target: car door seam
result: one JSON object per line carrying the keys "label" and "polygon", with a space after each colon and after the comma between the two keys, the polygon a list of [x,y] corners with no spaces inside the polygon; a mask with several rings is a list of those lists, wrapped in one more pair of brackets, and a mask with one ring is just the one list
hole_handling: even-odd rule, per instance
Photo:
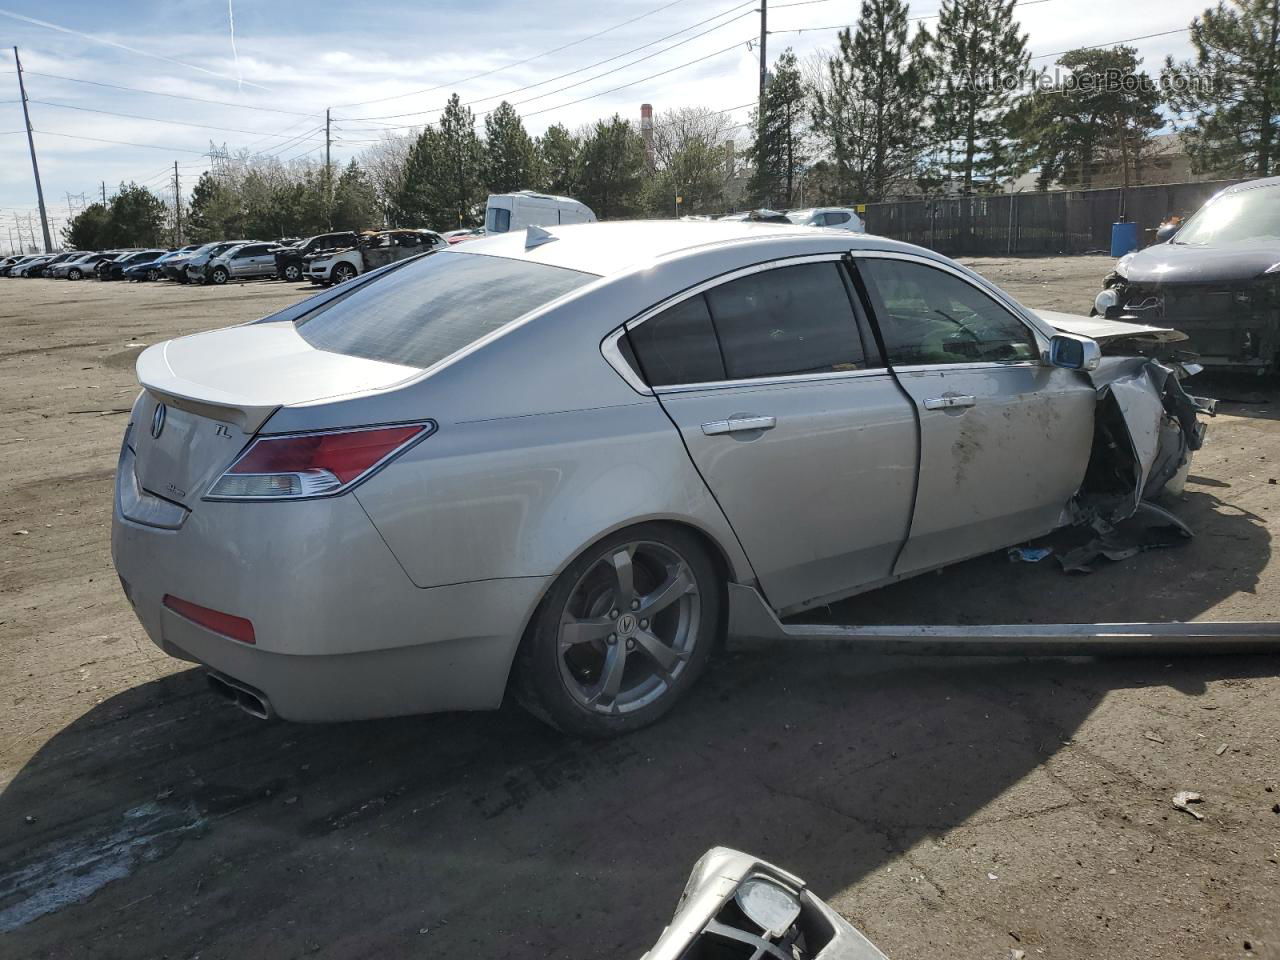
{"label": "car door seam", "polygon": [[[758,591],[766,603],[773,609],[777,609],[769,600],[763,585],[755,570],[753,561],[731,519],[689,448],[683,432],[661,398],[655,390],[654,396],[659,408],[670,423],[693,469],[703,484],[704,488],[732,533],[747,564]],[[629,332],[624,328],[623,335],[629,339]],[[634,356],[634,344],[631,348]]]}
{"label": "car door seam", "polygon": [[914,398],[905,388],[886,348],[877,313],[873,306],[870,292],[858,269],[854,255],[851,250],[843,259],[863,308],[866,319],[881,353],[881,357],[899,392],[907,402],[912,412],[915,429],[916,463],[910,507],[905,534],[899,545],[889,570],[890,576],[895,575],[903,553],[911,539],[917,510],[923,461],[923,429],[920,410]]}

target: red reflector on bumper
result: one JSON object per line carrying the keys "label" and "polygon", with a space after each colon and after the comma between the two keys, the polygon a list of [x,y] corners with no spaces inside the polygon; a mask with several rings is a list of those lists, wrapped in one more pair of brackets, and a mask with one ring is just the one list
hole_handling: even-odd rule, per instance
{"label": "red reflector on bumper", "polygon": [[183,617],[211,631],[247,644],[255,644],[256,640],[253,626],[250,620],[204,607],[166,594],[163,599],[163,605]]}

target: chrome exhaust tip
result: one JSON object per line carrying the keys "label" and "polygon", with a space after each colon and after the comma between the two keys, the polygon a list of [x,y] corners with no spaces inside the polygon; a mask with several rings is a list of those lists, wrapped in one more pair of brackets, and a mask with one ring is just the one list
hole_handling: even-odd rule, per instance
{"label": "chrome exhaust tip", "polygon": [[275,715],[265,694],[224,675],[209,671],[206,676],[211,689],[221,697],[252,716],[264,720],[272,719]]}

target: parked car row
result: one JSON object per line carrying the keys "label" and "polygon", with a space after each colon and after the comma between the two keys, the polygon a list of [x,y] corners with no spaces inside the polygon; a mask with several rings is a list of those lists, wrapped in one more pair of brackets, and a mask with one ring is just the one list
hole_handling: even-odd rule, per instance
{"label": "parked car row", "polygon": [[12,256],[0,261],[0,276],[53,278],[76,280],[92,277],[101,280],[160,281],[222,285],[234,279],[277,278],[296,283],[305,279],[324,286],[345,281],[374,268],[449,244],[441,235],[429,230],[387,230],[362,232],[342,231],[285,241],[229,240],[187,245],[177,249],[137,248]]}

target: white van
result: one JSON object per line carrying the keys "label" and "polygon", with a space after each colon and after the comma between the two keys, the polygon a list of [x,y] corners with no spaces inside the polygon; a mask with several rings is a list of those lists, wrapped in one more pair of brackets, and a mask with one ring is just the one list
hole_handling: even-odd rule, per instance
{"label": "white van", "polygon": [[595,222],[597,218],[592,210],[584,204],[571,198],[542,194],[525,190],[507,194],[489,195],[487,203],[485,221],[486,234],[494,234],[523,229],[529,226],[543,226]]}

